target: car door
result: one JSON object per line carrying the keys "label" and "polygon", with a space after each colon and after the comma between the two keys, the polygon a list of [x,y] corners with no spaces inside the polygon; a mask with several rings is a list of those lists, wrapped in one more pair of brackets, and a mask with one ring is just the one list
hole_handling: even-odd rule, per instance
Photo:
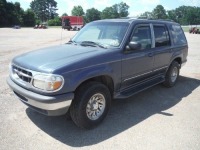
{"label": "car door", "polygon": [[139,24],[135,26],[132,31],[133,31],[129,41],[127,42],[136,42],[142,46],[138,49],[129,51],[125,49],[123,53],[122,60],[122,90],[140,81],[145,79],[145,76],[149,75],[152,71],[153,67],[154,57],[152,47],[152,34],[150,24]]}
{"label": "car door", "polygon": [[164,24],[153,24],[154,38],[155,44],[154,42],[155,48],[153,49],[154,51],[154,67],[153,72],[158,71],[162,72],[166,70],[170,62],[171,56],[172,58],[172,54],[171,49],[172,51],[169,33],[167,26]]}

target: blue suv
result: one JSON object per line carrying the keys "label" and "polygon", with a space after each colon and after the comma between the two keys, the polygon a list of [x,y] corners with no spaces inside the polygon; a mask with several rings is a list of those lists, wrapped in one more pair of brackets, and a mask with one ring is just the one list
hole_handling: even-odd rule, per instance
{"label": "blue suv", "polygon": [[111,105],[112,99],[121,99],[130,97],[137,93],[162,82],[165,87],[170,87],[174,86],[178,78],[180,68],[187,62],[188,48],[187,40],[180,25],[171,21],[158,20],[130,19],[126,19],[114,19],[95,21],[88,24],[80,31],[67,43],[63,45],[46,48],[34,51],[15,57],[10,64],[10,75],[7,80],[8,84],[19,99],[31,108],[43,114],[50,116],[69,114],[76,125],[82,128],[90,129],[101,123],[106,116]]}

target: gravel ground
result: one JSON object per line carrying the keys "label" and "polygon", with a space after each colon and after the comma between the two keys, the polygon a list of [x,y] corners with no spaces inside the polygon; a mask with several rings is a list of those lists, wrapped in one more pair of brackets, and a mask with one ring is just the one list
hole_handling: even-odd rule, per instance
{"label": "gravel ground", "polygon": [[[65,116],[57,117],[47,117],[33,111],[28,108],[17,99],[9,88],[6,83],[6,78],[8,75],[8,65],[13,57],[25,52],[31,51],[38,48],[54,45],[62,44],[69,40],[75,33],[58,29],[36,30],[28,28],[16,30],[14,29],[0,28],[0,70],[1,76],[0,81],[1,85],[0,90],[0,150],[24,149],[28,150],[39,149],[57,149],[61,150],[82,148],[80,149],[115,149],[162,150],[176,150],[180,149],[185,150],[200,150],[200,59],[200,35],[192,35],[186,34],[189,44],[189,52],[188,61],[181,71],[179,80],[175,87],[171,88],[165,88],[159,85],[140,93],[128,99],[114,101],[111,109],[105,121],[99,126],[92,130],[84,130],[77,128],[71,120],[66,120]],[[61,39],[61,33],[63,38]]]}

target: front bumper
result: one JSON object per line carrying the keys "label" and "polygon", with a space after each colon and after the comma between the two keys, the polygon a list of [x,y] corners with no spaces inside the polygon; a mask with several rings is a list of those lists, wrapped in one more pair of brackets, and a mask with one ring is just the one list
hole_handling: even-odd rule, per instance
{"label": "front bumper", "polygon": [[14,92],[17,97],[25,104],[36,111],[49,116],[57,116],[65,114],[68,110],[74,97],[74,93],[69,93],[60,95],[50,96],[46,96],[35,93],[25,89],[21,87],[11,80],[10,78],[11,77],[7,78],[7,82],[10,87]]}

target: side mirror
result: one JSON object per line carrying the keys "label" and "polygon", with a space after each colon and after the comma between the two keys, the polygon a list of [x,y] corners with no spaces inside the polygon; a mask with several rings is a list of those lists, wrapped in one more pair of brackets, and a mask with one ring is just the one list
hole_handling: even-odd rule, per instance
{"label": "side mirror", "polygon": [[141,44],[140,43],[131,41],[126,47],[126,48],[128,51],[135,50],[140,50],[141,48]]}

